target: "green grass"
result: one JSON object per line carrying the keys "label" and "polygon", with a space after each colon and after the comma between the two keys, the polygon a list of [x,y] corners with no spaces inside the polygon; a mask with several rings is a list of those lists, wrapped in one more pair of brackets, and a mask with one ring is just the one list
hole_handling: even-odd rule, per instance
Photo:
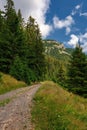
{"label": "green grass", "polygon": [[12,90],[16,90],[15,89],[27,86],[24,82],[20,81],[18,81],[9,75],[8,75],[1,73],[2,76],[0,80],[0,94],[3,94]]}
{"label": "green grass", "polygon": [[66,91],[62,88],[52,82],[44,82],[42,85],[42,86],[36,94],[34,98],[34,105],[32,111],[32,121],[35,125],[35,130],[87,130],[87,99],[85,99],[73,94]]}
{"label": "green grass", "polygon": [[11,100],[12,99],[7,98],[9,99],[6,99],[2,101],[0,101],[0,107],[2,107],[9,103]]}

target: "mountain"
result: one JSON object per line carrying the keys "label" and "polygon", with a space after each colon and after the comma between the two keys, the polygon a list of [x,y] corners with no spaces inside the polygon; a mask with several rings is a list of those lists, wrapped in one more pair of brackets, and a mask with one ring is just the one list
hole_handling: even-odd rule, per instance
{"label": "mountain", "polygon": [[45,49],[45,54],[49,56],[51,56],[57,59],[62,61],[66,60],[70,60],[69,59],[71,55],[71,52],[74,50],[70,48],[65,48],[64,44],[61,43],[54,40],[43,40],[43,44]]}

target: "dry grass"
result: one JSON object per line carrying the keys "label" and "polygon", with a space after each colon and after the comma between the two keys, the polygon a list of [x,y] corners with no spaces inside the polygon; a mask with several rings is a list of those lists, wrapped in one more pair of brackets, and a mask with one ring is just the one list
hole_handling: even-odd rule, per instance
{"label": "dry grass", "polygon": [[[40,89],[37,93],[34,99],[35,103],[35,105],[33,109],[32,115],[36,125],[36,130],[87,130],[87,99],[85,99],[81,97],[68,92],[56,84],[53,83],[53,82],[45,81],[47,82],[42,83],[42,87]],[[43,125],[44,127],[41,126]]]}
{"label": "dry grass", "polygon": [[20,81],[18,81],[14,78],[9,75],[0,73],[2,74],[2,77],[0,81],[0,94],[6,93],[6,92],[19,88],[27,86],[26,85],[24,82]]}

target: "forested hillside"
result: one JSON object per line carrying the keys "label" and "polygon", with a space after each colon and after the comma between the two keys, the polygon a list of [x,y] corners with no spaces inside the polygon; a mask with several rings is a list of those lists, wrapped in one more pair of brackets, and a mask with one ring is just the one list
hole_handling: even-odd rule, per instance
{"label": "forested hillside", "polygon": [[43,43],[45,48],[45,52],[48,62],[48,67],[47,65],[48,71],[47,70],[48,77],[49,77],[55,82],[56,82],[61,85],[68,89],[68,90],[80,95],[85,96],[83,97],[87,97],[87,57],[85,53],[83,51],[80,45],[81,44],[77,44],[75,49],[67,48],[65,48],[63,44],[57,42],[52,40],[47,40],[43,41]]}
{"label": "forested hillside", "polygon": [[64,85],[64,83],[67,77],[67,68],[69,61],[69,60],[71,56],[71,54],[67,52],[67,51],[63,44],[53,40],[43,40],[43,44],[45,52],[44,50],[44,53],[46,58],[47,64],[46,69],[47,67],[46,79],[50,80],[54,80],[53,81],[58,83],[62,85]]}

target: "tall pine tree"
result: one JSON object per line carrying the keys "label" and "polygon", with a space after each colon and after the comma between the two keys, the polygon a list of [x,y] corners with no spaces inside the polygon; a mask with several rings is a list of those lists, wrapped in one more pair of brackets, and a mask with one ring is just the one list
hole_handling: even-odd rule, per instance
{"label": "tall pine tree", "polygon": [[[16,13],[14,5],[14,2],[11,0],[7,0],[7,3],[5,7],[5,16],[4,16],[7,28],[9,32],[9,36],[7,42],[8,42],[8,46],[5,47],[8,47],[4,50],[6,50],[6,53],[10,47],[9,54],[9,56],[7,58],[9,62],[9,68],[8,66],[6,71],[9,72],[10,69],[12,64],[13,64],[15,57],[18,56],[24,59],[25,45],[24,46],[25,42],[25,37],[22,25],[21,24],[22,21],[21,20],[20,16],[17,14]],[[7,53],[4,54],[7,55]],[[20,13],[21,15],[21,12]],[[5,65],[6,67],[6,64]]]}
{"label": "tall pine tree", "polygon": [[0,71],[8,73],[9,67],[9,66],[11,62],[10,57],[11,59],[11,48],[9,40],[10,40],[10,32],[6,23],[6,19],[4,18],[4,14],[1,10],[0,13]]}
{"label": "tall pine tree", "polygon": [[69,86],[68,86],[70,91],[71,91],[80,95],[87,96],[87,63],[86,56],[82,51],[82,47],[81,49],[80,45],[77,45],[74,51],[73,51],[70,63],[68,74],[69,80],[68,79]]}
{"label": "tall pine tree", "polygon": [[26,28],[27,42],[27,56],[29,68],[32,68],[30,69],[34,70],[35,73],[37,78],[39,79],[44,75],[45,69],[45,60],[43,52],[44,52],[43,45],[40,32],[38,25],[35,21],[35,19],[30,16],[28,20]]}

